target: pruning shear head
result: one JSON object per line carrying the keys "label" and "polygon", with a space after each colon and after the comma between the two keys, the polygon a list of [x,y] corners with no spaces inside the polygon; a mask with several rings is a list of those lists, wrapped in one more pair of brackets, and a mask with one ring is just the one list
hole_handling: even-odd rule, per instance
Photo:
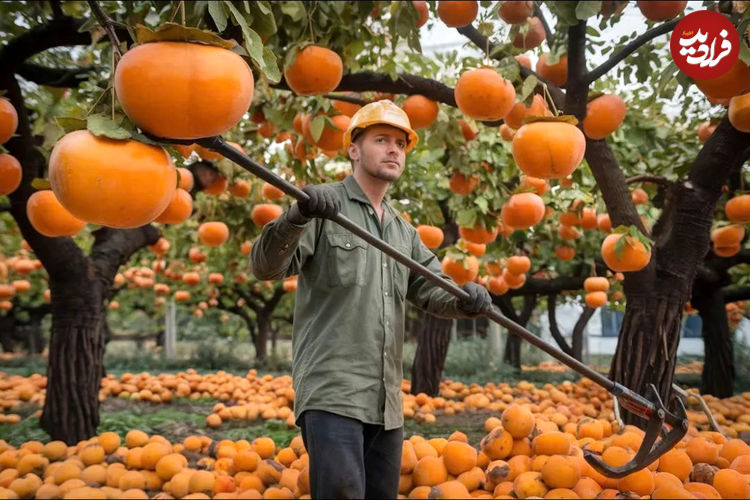
{"label": "pruning shear head", "polygon": [[671,398],[672,412],[663,403],[654,384],[649,385],[649,395],[647,399],[618,384],[613,391],[621,407],[647,420],[647,426],[641,446],[631,461],[621,466],[612,466],[604,462],[599,454],[584,448],[584,458],[594,469],[606,476],[613,478],[621,478],[646,467],[672,448],[684,437],[688,429],[688,422],[685,407],[681,399],[675,397]]}

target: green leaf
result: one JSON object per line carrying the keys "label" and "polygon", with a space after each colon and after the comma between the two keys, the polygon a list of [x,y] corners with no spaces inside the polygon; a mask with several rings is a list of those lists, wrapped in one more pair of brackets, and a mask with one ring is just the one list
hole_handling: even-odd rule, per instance
{"label": "green leaf", "polygon": [[622,259],[625,248],[628,243],[626,235],[621,235],[618,239],[614,247],[615,255],[618,259]]}
{"label": "green leaf", "polygon": [[276,56],[271,47],[265,46],[263,50],[263,60],[264,64],[266,77],[273,83],[278,83],[281,79],[281,74]]}
{"label": "green leaf", "polygon": [[66,134],[76,130],[81,130],[87,128],[87,124],[85,119],[78,118],[72,117],[55,117],[55,122]]}
{"label": "green leaf", "polygon": [[208,1],[208,10],[210,15],[214,22],[217,27],[218,31],[222,32],[226,29],[228,20],[226,10],[222,2],[218,1]]}
{"label": "green leaf", "polygon": [[520,77],[520,66],[513,56],[508,56],[500,60],[497,66],[497,70],[500,75],[504,78],[512,82],[517,81]]}
{"label": "green leaf", "polygon": [[578,1],[575,11],[576,18],[579,20],[584,20],[596,15],[598,15],[601,9],[601,1]]}
{"label": "green leaf", "polygon": [[476,219],[476,211],[473,209],[464,209],[457,212],[456,222],[459,226],[472,227],[475,225]]}
{"label": "green leaf", "polygon": [[478,206],[483,214],[486,214],[488,211],[488,200],[482,197],[478,197],[474,200],[474,204]]}
{"label": "green leaf", "polygon": [[534,75],[529,75],[524,81],[522,85],[521,90],[520,100],[524,101],[531,95],[538,84],[538,78]]}
{"label": "green leaf", "polygon": [[272,12],[266,4],[268,2],[256,2],[249,3],[253,19],[252,27],[258,32],[262,39],[267,39],[277,32],[277,26]]}
{"label": "green leaf", "polygon": [[131,133],[126,129],[121,127],[119,123],[102,114],[93,114],[88,117],[87,122],[87,128],[93,135],[106,137],[112,139],[117,139],[122,140],[131,138]]}
{"label": "green leaf", "polygon": [[578,20],[576,15],[577,5],[575,2],[566,1],[564,2],[548,2],[546,5],[553,13],[558,18],[560,23],[571,26],[577,24]]}
{"label": "green leaf", "polygon": [[154,42],[165,41],[199,42],[227,49],[231,49],[236,46],[235,40],[224,40],[213,32],[196,28],[187,27],[174,23],[164,23],[154,31],[143,25],[139,24],[136,28],[136,39],[138,43],[142,44]]}
{"label": "green leaf", "polygon": [[77,30],[79,33],[83,33],[89,31],[93,28],[99,26],[99,24],[95,16],[92,16],[84,22]]}
{"label": "green leaf", "polygon": [[36,178],[32,180],[31,184],[32,188],[36,189],[37,190],[43,190],[50,189],[51,187],[50,181],[48,179],[40,178]]}
{"label": "green leaf", "polygon": [[322,133],[325,122],[325,118],[322,114],[312,119],[310,125],[310,131],[314,141],[318,141]]}
{"label": "green leaf", "polygon": [[281,3],[281,9],[282,13],[292,18],[292,21],[297,22],[301,21],[305,16],[306,10],[302,2],[298,1],[286,1]]}
{"label": "green leaf", "polygon": [[233,18],[237,24],[241,27],[244,39],[244,45],[255,66],[273,83],[278,83],[280,80],[280,72],[275,57],[272,52],[264,50],[261,38],[247,23],[245,17],[237,9],[232,2],[225,1],[225,5],[229,8]]}

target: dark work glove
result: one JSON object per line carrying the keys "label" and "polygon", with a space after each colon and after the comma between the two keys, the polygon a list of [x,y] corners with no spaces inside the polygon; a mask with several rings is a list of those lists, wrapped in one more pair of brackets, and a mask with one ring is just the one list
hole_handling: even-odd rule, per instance
{"label": "dark work glove", "polygon": [[316,217],[321,218],[332,218],[340,211],[340,205],[333,187],[324,183],[319,185],[308,185],[301,189],[310,197],[305,201],[299,201],[292,206],[289,211],[288,217],[291,222],[298,224],[305,224],[311,219]]}
{"label": "dark work glove", "polygon": [[469,282],[462,286],[462,289],[469,293],[470,297],[466,301],[462,300],[459,301],[460,310],[466,314],[471,316],[475,316],[487,311],[492,307],[492,300],[490,295],[486,288],[474,282]]}

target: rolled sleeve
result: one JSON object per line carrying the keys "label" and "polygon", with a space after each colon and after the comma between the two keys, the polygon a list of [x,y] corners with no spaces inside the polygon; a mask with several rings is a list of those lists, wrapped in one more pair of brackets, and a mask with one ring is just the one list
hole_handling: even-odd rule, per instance
{"label": "rolled sleeve", "polygon": [[297,274],[306,257],[314,253],[314,237],[315,227],[318,223],[316,219],[304,225],[298,225],[288,221],[288,211],[281,216],[265,225],[260,236],[253,246],[251,252],[252,273],[260,280],[274,280]]}

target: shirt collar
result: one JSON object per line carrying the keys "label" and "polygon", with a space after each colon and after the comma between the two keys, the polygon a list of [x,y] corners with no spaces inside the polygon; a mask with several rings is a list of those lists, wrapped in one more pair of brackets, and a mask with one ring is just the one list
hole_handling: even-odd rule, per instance
{"label": "shirt collar", "polygon": [[[347,193],[348,198],[351,200],[355,200],[366,204],[372,207],[372,204],[368,197],[366,196],[357,182],[353,175],[348,175],[342,182]],[[386,214],[387,219],[389,213],[391,217],[398,215],[395,209],[390,204],[390,197],[388,193],[386,193],[382,205]]]}
{"label": "shirt collar", "polygon": [[363,203],[371,205],[371,203],[369,199],[364,193],[359,185],[353,175],[349,175],[343,180],[343,184],[348,195],[349,199],[359,201]]}

